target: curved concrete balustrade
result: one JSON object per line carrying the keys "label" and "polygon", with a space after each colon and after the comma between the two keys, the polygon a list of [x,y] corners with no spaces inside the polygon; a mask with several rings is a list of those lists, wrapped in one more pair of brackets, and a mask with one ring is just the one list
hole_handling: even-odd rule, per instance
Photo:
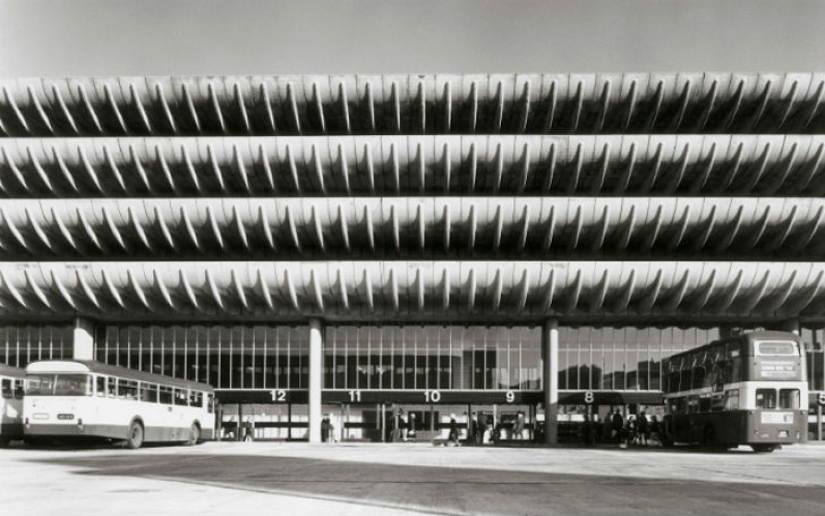
{"label": "curved concrete balustrade", "polygon": [[0,195],[7,197],[82,197],[376,195],[543,195],[792,196],[822,196],[825,192],[825,136],[751,135],[692,135],[684,136],[615,135],[609,136],[421,136],[266,138],[86,138],[0,139]]}
{"label": "curved concrete balustrade", "polygon": [[819,313],[825,302],[825,263],[715,262],[519,262],[485,263],[433,261],[374,262],[199,262],[104,262],[69,262],[59,263],[5,262],[0,265],[0,312],[5,317],[21,314],[55,317],[90,316],[101,318],[174,318],[194,316],[230,315],[284,319],[321,316],[331,320],[341,317],[378,321],[438,319],[460,314],[465,319],[521,321],[557,317],[563,320],[598,315],[606,321],[613,316],[644,317],[649,324],[659,314],[695,322],[704,316],[714,320],[761,317],[764,321]]}
{"label": "curved concrete balustrade", "polygon": [[682,73],[642,74],[404,75],[169,77],[36,78],[0,80],[0,131],[8,136],[193,135],[322,135],[349,134],[458,134],[505,133],[515,134],[706,133],[821,133],[825,124],[822,102],[825,95],[825,74],[798,73],[778,74]]}
{"label": "curved concrete balustrade", "polygon": [[825,201],[818,199],[774,198],[579,198],[531,197],[501,198],[457,197],[395,198],[356,197],[352,198],[96,199],[58,200],[9,200],[0,202],[0,246],[7,258],[26,259],[109,259],[119,256],[143,256],[159,260],[172,254],[200,259],[266,257],[282,260],[293,258],[364,258],[401,259],[410,257],[517,258],[608,255],[614,259],[660,257],[671,260],[675,252],[683,260],[717,255],[739,260],[778,259],[793,261],[825,258]]}

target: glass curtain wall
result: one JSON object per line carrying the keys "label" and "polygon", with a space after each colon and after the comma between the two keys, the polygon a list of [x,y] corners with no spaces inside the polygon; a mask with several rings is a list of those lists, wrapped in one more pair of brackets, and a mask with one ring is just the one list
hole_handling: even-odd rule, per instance
{"label": "glass curtain wall", "polygon": [[661,367],[662,359],[679,352],[705,344],[719,338],[719,329],[683,329],[674,327],[656,328],[599,328],[583,326],[578,328],[563,327],[559,329],[559,390],[660,390],[662,374]]}
{"label": "glass curtain wall", "polygon": [[309,332],[307,327],[227,326],[199,326],[104,326],[97,329],[96,344],[96,356],[98,361],[153,373],[208,383],[218,388],[254,388],[307,389],[309,384],[308,372],[309,368],[308,357]]}
{"label": "glass curtain wall", "polygon": [[516,327],[414,326],[331,326],[326,328],[324,358],[324,388],[331,389],[426,390],[430,389],[447,390],[541,390],[541,334],[539,328]]}
{"label": "glass curtain wall", "polygon": [[0,326],[0,362],[12,366],[22,368],[34,361],[69,358],[73,357],[73,326],[68,325],[26,325]]}
{"label": "glass curtain wall", "polygon": [[801,335],[807,347],[807,365],[808,385],[809,391],[821,391],[825,390],[825,349],[823,349],[823,341],[825,341],[825,329],[821,328],[802,328]]}

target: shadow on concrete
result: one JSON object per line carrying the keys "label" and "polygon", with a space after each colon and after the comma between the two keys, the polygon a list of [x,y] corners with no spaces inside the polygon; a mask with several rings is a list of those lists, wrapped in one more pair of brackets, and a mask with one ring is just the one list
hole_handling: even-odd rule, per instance
{"label": "shadow on concrete", "polygon": [[596,472],[592,475],[561,474],[502,470],[400,465],[337,461],[305,458],[238,455],[197,455],[120,454],[96,457],[60,457],[40,461],[82,469],[76,474],[150,478],[248,491],[269,493],[397,509],[404,508],[436,514],[518,514],[544,516],[549,514],[622,515],[730,514],[771,515],[788,513],[820,516],[825,505],[825,491],[818,486],[796,486],[761,483],[717,483],[699,480],[655,479],[613,474],[609,471]]}

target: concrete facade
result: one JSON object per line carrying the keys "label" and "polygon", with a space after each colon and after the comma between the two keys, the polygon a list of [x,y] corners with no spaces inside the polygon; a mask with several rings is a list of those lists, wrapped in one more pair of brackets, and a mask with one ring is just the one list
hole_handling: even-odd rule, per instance
{"label": "concrete facade", "polygon": [[[0,80],[0,315],[5,325],[72,324],[73,356],[101,356],[100,327],[124,325],[296,325],[309,327],[308,440],[320,440],[326,325],[515,325],[542,328],[541,404],[554,411],[558,403],[559,327],[686,327],[727,329],[757,327],[808,329],[817,341],[825,323],[825,135],[825,74],[641,74],[527,75],[256,76],[252,77],[146,77]],[[33,356],[30,340],[21,359],[20,344],[6,336],[6,361],[21,365]],[[545,438],[555,442],[555,426],[547,426]]]}

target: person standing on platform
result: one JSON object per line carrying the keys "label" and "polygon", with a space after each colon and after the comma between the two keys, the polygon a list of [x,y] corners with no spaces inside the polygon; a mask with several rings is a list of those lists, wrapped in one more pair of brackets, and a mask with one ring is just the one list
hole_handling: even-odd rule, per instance
{"label": "person standing on platform", "polygon": [[321,424],[321,438],[322,442],[329,442],[329,435],[330,423],[329,418],[326,414],[322,419]]}
{"label": "person standing on platform", "polygon": [[648,444],[649,430],[648,420],[644,410],[639,415],[637,424],[638,428],[638,443],[645,446]]}
{"label": "person standing on platform", "polygon": [[480,444],[480,439],[479,424],[476,412],[472,412],[469,422],[468,436],[468,440],[474,444]]}
{"label": "person standing on platform", "polygon": [[325,419],[328,421],[328,443],[337,443],[338,439],[336,433],[336,429],[337,427],[334,415],[330,412]]}
{"label": "person standing on platform", "polygon": [[450,414],[450,416],[448,442],[452,442],[456,446],[460,446],[459,437],[459,433],[458,426],[455,414]]}
{"label": "person standing on platform", "polygon": [[415,413],[409,413],[408,425],[407,434],[407,439],[412,440],[410,441],[415,441],[417,436],[416,431],[416,418]]}
{"label": "person standing on platform", "polygon": [[399,409],[398,422],[399,429],[400,433],[400,437],[403,442],[407,442],[408,424],[407,419],[404,414],[403,409]]}
{"label": "person standing on platform", "polygon": [[244,423],[244,428],[243,441],[250,442],[254,440],[254,430],[255,426],[254,423],[253,416],[249,416]]}
{"label": "person standing on platform", "polygon": [[620,411],[616,410],[612,417],[612,429],[611,436],[614,442],[621,442],[624,429],[624,419]]}

